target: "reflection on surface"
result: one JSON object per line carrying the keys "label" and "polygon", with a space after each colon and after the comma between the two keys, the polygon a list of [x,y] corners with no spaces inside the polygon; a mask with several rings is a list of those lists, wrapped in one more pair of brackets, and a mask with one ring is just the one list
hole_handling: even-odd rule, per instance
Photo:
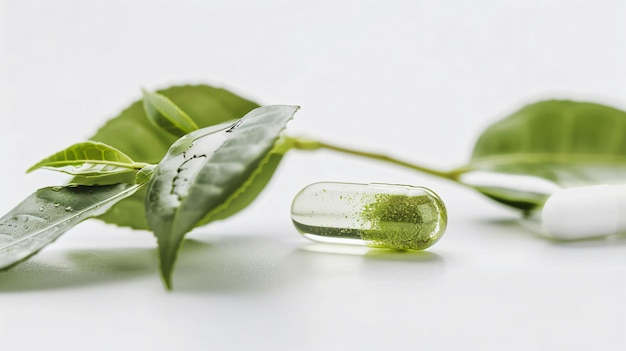
{"label": "reflection on surface", "polygon": [[439,261],[444,261],[439,255],[429,251],[407,251],[387,249],[383,249],[371,248],[363,246],[349,245],[338,245],[319,243],[312,243],[301,247],[301,250],[307,252],[333,254],[350,255],[361,256],[368,259],[374,259],[394,261],[414,261],[418,262]]}
{"label": "reflection on surface", "polygon": [[[302,246],[301,241],[276,235],[265,236],[250,234],[204,237],[200,240],[187,239],[181,249],[174,276],[174,293],[207,293],[228,295],[239,294],[263,294],[264,292],[315,286],[331,271],[349,279],[365,279],[370,273],[390,278],[398,274],[418,274],[423,278],[439,276],[445,261],[438,255],[429,251],[401,251],[354,246],[313,243]],[[104,249],[58,249],[45,251],[28,261],[0,274],[0,292],[49,290],[54,289],[73,289],[84,287],[119,284],[151,284],[159,293],[162,288],[158,270],[158,255],[155,247],[129,248],[112,247]]]}
{"label": "reflection on surface", "polygon": [[37,256],[10,269],[0,273],[0,291],[12,291],[73,288],[78,286],[99,284],[116,282],[136,278],[143,275],[156,274],[157,260],[154,250],[150,249],[88,249],[83,250],[73,250],[66,252],[48,252],[41,257]]}
{"label": "reflection on surface", "polygon": [[[443,257],[431,251],[404,251],[370,248],[359,246],[324,244],[320,243],[312,243],[301,246],[293,252],[293,256],[299,257],[307,275],[307,284],[316,290],[324,290],[330,288],[329,292],[337,292],[331,288],[355,284],[362,286],[370,286],[404,284],[409,281],[413,282],[420,281],[419,285],[425,287],[434,280],[445,279],[446,265]],[[332,277],[332,283],[328,283],[329,276]],[[330,284],[329,288],[324,286]]]}
{"label": "reflection on surface", "polygon": [[300,279],[302,272],[296,258],[289,256],[290,248],[284,246],[280,240],[276,241],[265,237],[251,234],[251,235],[214,238],[209,250],[193,248],[202,242],[187,240],[180,253],[173,279],[175,292],[224,292],[229,294],[254,292],[258,293],[269,290],[279,289]]}
{"label": "reflection on surface", "polygon": [[[0,272],[0,291],[19,291],[73,288],[92,285],[117,283],[122,281],[137,280],[144,277],[152,279],[156,288],[160,288],[157,251],[153,247],[140,248],[128,248],[112,247],[105,249],[88,249],[48,250],[36,255],[30,259],[17,265],[9,270]],[[211,249],[211,244],[187,239],[184,252],[190,255],[206,255]]]}
{"label": "reflection on surface", "polygon": [[[545,233],[540,223],[533,218],[517,217],[511,218],[484,218],[473,221],[478,224],[487,226],[485,232],[491,233],[495,233],[499,236],[511,237],[516,236],[522,237],[539,238],[544,240],[548,240],[552,239]],[[503,229],[500,231],[496,232],[492,230],[494,228]]]}
{"label": "reflection on surface", "polygon": [[307,252],[320,253],[331,254],[350,255],[363,256],[372,249],[365,246],[351,245],[332,244],[320,243],[310,243],[312,244],[303,245],[300,249]]}

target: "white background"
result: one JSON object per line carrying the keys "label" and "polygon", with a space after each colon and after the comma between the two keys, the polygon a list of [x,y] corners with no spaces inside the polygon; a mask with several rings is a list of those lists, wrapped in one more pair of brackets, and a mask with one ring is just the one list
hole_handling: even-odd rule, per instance
{"label": "white background", "polygon": [[[325,152],[291,152],[267,189],[249,209],[230,219],[194,231],[184,247],[175,274],[175,291],[164,292],[157,270],[154,236],[89,221],[75,228],[30,261],[0,275],[0,346],[2,350],[354,350],[484,350],[623,349],[626,345],[626,248],[624,240],[560,243],[543,240],[518,224],[519,215],[454,184],[391,166]],[[67,178],[45,171],[24,175],[24,170],[39,159],[88,137],[107,119],[140,97],[140,88],[157,89],[175,84],[204,83],[225,87],[262,104],[297,104],[303,107],[289,127],[290,134],[309,136],[352,147],[378,151],[444,168],[461,165],[469,156],[474,141],[484,127],[529,102],[546,98],[580,98],[626,108],[626,5],[618,1],[176,1],[0,1],[0,93],[2,184],[0,210],[3,214],[38,187],[63,183]],[[428,186],[440,194],[448,206],[450,220],[447,233],[439,243],[423,254],[392,254],[378,251],[318,252],[322,248],[300,237],[289,221],[290,202],[300,188],[319,180],[403,183]]]}

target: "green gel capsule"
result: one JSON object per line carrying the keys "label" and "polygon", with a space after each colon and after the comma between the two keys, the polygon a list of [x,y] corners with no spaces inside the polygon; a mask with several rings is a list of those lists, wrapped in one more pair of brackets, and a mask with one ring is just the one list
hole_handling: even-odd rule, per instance
{"label": "green gel capsule", "polygon": [[406,250],[420,250],[430,247],[438,241],[445,231],[447,222],[447,213],[443,202],[437,194],[427,188],[402,185],[380,184],[365,184],[322,182],[310,185],[299,192],[292,203],[291,214],[294,225],[303,236],[314,241],[322,242],[366,245],[370,247]]}

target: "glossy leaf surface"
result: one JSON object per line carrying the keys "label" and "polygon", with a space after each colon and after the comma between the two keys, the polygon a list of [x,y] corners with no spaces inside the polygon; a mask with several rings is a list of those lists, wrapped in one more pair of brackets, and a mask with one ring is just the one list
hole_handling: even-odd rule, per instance
{"label": "glossy leaf surface", "polygon": [[[227,208],[232,205],[238,210],[244,207],[261,191],[262,187],[253,188],[256,194],[249,193],[241,197],[243,206],[233,201],[241,195],[254,183],[253,178],[263,175],[258,184],[266,184],[281,158],[272,158],[271,153],[274,149],[282,131],[298,108],[293,106],[267,106],[253,110],[234,124],[224,124],[199,130],[185,136],[172,145],[166,156],[157,166],[149,186],[146,201],[146,213],[150,226],[157,236],[160,252],[162,274],[166,285],[170,286],[172,270],[184,235],[200,223],[208,223],[221,212],[232,214]],[[265,165],[270,165],[268,174],[262,171]]]}
{"label": "glossy leaf surface", "polygon": [[113,184],[115,185],[47,187],[37,190],[0,219],[0,269],[7,268],[24,260],[33,255],[47,245],[53,242],[61,235],[80,222],[90,217],[98,216],[108,210],[112,205],[136,192],[143,185],[123,184]]}

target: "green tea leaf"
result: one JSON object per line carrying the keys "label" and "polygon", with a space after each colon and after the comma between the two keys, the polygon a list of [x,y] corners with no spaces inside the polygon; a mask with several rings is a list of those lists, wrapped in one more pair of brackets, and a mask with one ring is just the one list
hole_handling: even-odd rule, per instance
{"label": "green tea leaf", "polygon": [[35,254],[47,245],[53,242],[61,235],[83,220],[103,213],[117,202],[131,195],[144,185],[115,184],[114,185],[49,187],[37,190],[0,219],[0,269],[6,269],[26,259]]}
{"label": "green tea leaf", "polygon": [[[100,220],[120,226],[129,227],[135,229],[141,229],[150,230],[145,215],[145,209],[144,202],[146,187],[142,187],[133,195],[115,204],[110,210],[96,218]],[[71,181],[75,184],[88,185],[106,185],[124,183],[134,183],[138,181],[140,176],[139,172],[136,174],[129,172],[96,178],[90,177],[76,177]]]}
{"label": "green tea leaf", "polygon": [[[102,142],[122,150],[130,157],[137,161],[149,163],[158,163],[177,138],[151,123],[146,116],[142,100],[137,100],[116,117],[110,120],[89,139]],[[184,85],[171,87],[157,92],[166,97],[189,115],[197,125],[203,128],[239,118],[259,105],[234,94],[226,90],[205,85]],[[144,214],[144,190],[118,203],[109,212],[97,218],[106,222],[136,229],[149,229]],[[104,184],[101,180],[81,179],[81,182]],[[115,176],[106,182],[119,182]]]}
{"label": "green tea leaf", "polygon": [[[168,153],[158,165],[150,182],[146,199],[146,212],[149,224],[157,237],[160,254],[162,275],[166,286],[171,287],[171,275],[178,251],[185,234],[197,225],[235,213],[253,200],[270,178],[281,157],[273,157],[272,153],[277,147],[280,133],[296,111],[298,107],[288,106],[268,106],[255,109],[233,124],[224,124],[203,129],[190,133],[173,144]],[[245,189],[256,183],[254,191],[248,194]],[[258,183],[252,180],[261,175]],[[269,172],[262,172],[267,164]],[[228,209],[232,204],[233,210]]]}
{"label": "green tea leaf", "polygon": [[195,122],[182,110],[170,100],[166,97],[160,94],[143,91],[143,103],[144,109],[149,120],[154,124],[160,128],[175,136],[180,137],[193,131],[199,129]]}
{"label": "green tea leaf", "polygon": [[[456,171],[459,175],[480,172],[502,175],[506,178],[512,176],[526,176],[531,180],[539,181],[553,185],[552,189],[589,184],[625,182],[626,178],[626,112],[596,103],[553,100],[528,105],[510,116],[492,125],[484,131],[477,141],[469,164]],[[519,186],[524,182],[522,178],[513,178],[504,185],[470,184],[480,192],[506,205],[525,210],[529,210],[542,204],[550,193],[550,186],[542,186],[548,190],[535,192]]]}
{"label": "green tea leaf", "polygon": [[100,142],[88,141],[75,144],[44,159],[28,169],[27,173],[36,169],[45,168],[60,171],[65,173],[87,177],[91,177],[108,175],[127,172],[142,169],[147,164],[134,162],[130,157],[113,147]]}
{"label": "green tea leaf", "polygon": [[[239,189],[230,196],[227,200],[204,217],[196,226],[203,225],[218,220],[227,218],[239,212],[244,209],[253,202],[270,181],[284,155],[285,150],[279,146],[270,151],[260,163],[259,166],[251,176],[243,183]],[[278,144],[282,143],[279,139]]]}

